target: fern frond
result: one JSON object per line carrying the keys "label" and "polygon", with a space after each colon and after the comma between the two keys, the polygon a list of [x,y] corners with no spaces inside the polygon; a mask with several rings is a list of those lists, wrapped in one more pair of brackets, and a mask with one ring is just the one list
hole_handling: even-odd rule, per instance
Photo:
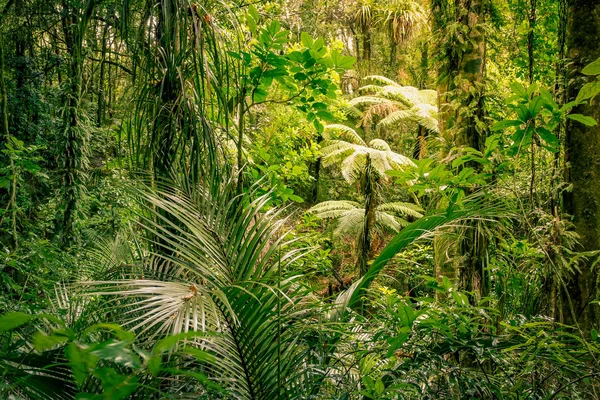
{"label": "fern frond", "polygon": [[422,218],[424,210],[420,206],[413,203],[399,202],[392,202],[390,203],[381,204],[377,209],[379,211],[386,212],[390,212],[401,215],[408,216],[415,218]]}
{"label": "fern frond", "polygon": [[385,151],[391,151],[391,149],[388,143],[381,139],[373,139],[369,144],[371,148],[378,150]]}
{"label": "fern frond", "polygon": [[399,109],[398,104],[391,102],[386,102],[388,103],[375,104],[369,107],[365,112],[360,122],[360,124],[364,127],[371,125],[376,117],[380,118],[384,118],[390,114],[393,113]]}
{"label": "fern frond", "polygon": [[392,101],[389,99],[380,97],[370,96],[361,96],[350,100],[348,103],[352,106],[359,107],[363,107],[378,104],[390,103]]}
{"label": "fern frond", "polygon": [[334,231],[334,235],[339,236],[350,235],[348,236],[357,234],[362,231],[364,222],[364,216],[365,212],[363,208],[359,208],[349,211],[342,217],[338,220],[338,225]]}
{"label": "fern frond", "polygon": [[375,223],[377,228],[382,231],[391,231],[397,233],[402,229],[403,225],[397,221],[397,220],[393,215],[379,211],[375,211]]}
{"label": "fern frond", "polygon": [[391,79],[388,78],[383,76],[377,75],[370,75],[363,78],[364,81],[368,81],[376,83],[381,85],[400,86],[400,85]]}
{"label": "fern frond", "polygon": [[344,214],[344,212],[355,209],[360,207],[359,203],[351,201],[343,201],[328,201],[322,202],[310,208],[307,212],[314,214],[318,217],[324,219],[332,218],[336,218]]}
{"label": "fern frond", "polygon": [[417,88],[410,86],[385,86],[381,93],[382,96],[390,100],[398,101],[408,107],[412,107],[416,104],[420,103],[419,92]]}
{"label": "fern frond", "polygon": [[358,92],[361,93],[375,94],[380,93],[383,89],[383,87],[379,85],[371,84],[370,85],[366,85],[359,88],[358,87]]}
{"label": "fern frond", "polygon": [[[331,124],[324,127],[323,137],[326,139],[336,139],[340,138],[352,143],[362,145],[367,145],[364,141],[356,131],[350,127],[342,124]],[[337,135],[337,137],[333,136]]]}
{"label": "fern frond", "polygon": [[394,112],[390,114],[379,122],[378,126],[384,127],[393,126],[399,124],[400,122],[413,121],[415,116],[413,111],[410,109],[406,110],[399,110]]}
{"label": "fern frond", "polygon": [[357,148],[354,153],[351,154],[342,161],[341,166],[341,171],[342,175],[346,181],[350,183],[354,182],[359,179],[361,173],[366,163],[366,159],[367,149],[365,148],[361,149]]}
{"label": "fern frond", "polygon": [[419,91],[419,97],[421,101],[421,103],[425,103],[437,107],[438,101],[438,94],[436,90],[425,89]]}

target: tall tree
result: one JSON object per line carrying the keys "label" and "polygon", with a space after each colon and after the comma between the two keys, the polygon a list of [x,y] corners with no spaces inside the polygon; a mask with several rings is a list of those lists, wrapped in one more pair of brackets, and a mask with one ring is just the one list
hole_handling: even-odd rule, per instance
{"label": "tall tree", "polygon": [[[401,169],[408,166],[414,165],[410,159],[392,151],[388,144],[380,139],[374,139],[367,144],[352,128],[344,125],[334,124],[325,127],[322,163],[325,167],[335,164],[340,164],[341,172],[345,180],[349,183],[360,181],[364,202],[362,230],[359,236],[359,247],[357,257],[357,266],[361,275],[365,275],[369,269],[368,262],[373,256],[372,240],[374,227],[377,215],[377,208],[381,200],[381,182],[385,177],[385,171],[392,169]],[[337,135],[338,139],[334,139],[333,135]]]}
{"label": "tall tree", "polygon": [[84,50],[84,40],[88,26],[98,5],[103,0],[87,0],[81,3],[63,0],[60,4],[61,8],[61,23],[68,56],[67,74],[68,82],[63,93],[62,128],[62,152],[64,196],[64,209],[62,223],[62,238],[63,244],[69,244],[73,236],[74,218],[78,201],[81,197],[82,183],[87,165],[86,133],[81,123],[80,104],[82,93],[83,66],[85,57]]}
{"label": "tall tree", "polygon": [[[600,249],[600,129],[599,125],[589,126],[572,121],[567,127],[565,148],[566,180],[572,184],[572,191],[565,197],[565,209],[572,217],[577,232],[580,236],[581,251],[591,251]],[[569,0],[567,35],[568,56],[572,61],[570,69],[572,86],[568,89],[573,98],[584,82],[580,73],[584,66],[600,57],[600,0]],[[563,294],[563,320],[568,323],[578,323],[585,333],[597,323],[598,307],[592,304],[597,294],[596,286],[597,272],[593,270],[593,265],[584,266],[568,281]],[[597,103],[580,104],[573,112],[594,117],[596,120],[600,120],[600,108]]]}
{"label": "tall tree", "polygon": [[[485,36],[485,0],[435,0],[431,2],[433,18],[433,29],[437,35],[440,56],[438,74],[439,127],[441,134],[448,143],[461,147],[469,147],[482,151],[485,140],[484,107],[484,87],[486,43]],[[484,295],[487,290],[484,276],[484,252],[487,242],[476,226],[467,226],[465,233],[456,244],[456,248],[452,251],[454,260],[448,260],[444,257],[436,257],[436,274],[446,276],[452,280],[459,278],[460,286],[469,291],[477,289]]]}

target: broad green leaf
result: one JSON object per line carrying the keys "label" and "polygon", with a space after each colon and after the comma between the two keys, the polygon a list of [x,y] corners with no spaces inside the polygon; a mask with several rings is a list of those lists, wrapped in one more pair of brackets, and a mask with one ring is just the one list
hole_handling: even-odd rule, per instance
{"label": "broad green leaf", "polygon": [[514,93],[515,93],[519,96],[524,99],[528,99],[529,97],[527,91],[523,85],[521,83],[517,82],[513,82],[508,86],[510,86]]}
{"label": "broad green leaf", "polygon": [[35,318],[34,316],[20,312],[14,312],[0,316],[0,333],[1,333],[15,329],[25,324]]}
{"label": "broad green leaf", "polygon": [[259,16],[258,10],[256,8],[252,3],[248,8],[248,13],[254,20],[254,21],[258,22],[260,17]]}
{"label": "broad green leaf", "polygon": [[1,333],[15,329],[25,324],[34,319],[44,318],[61,325],[64,326],[64,322],[55,316],[48,314],[44,314],[32,315],[20,312],[13,312],[15,313],[10,313],[0,316],[0,333]]}
{"label": "broad green leaf", "polygon": [[491,131],[498,131],[506,129],[510,127],[517,127],[523,124],[523,122],[519,120],[505,120],[497,122],[492,126]]}
{"label": "broad green leaf", "polygon": [[302,32],[301,35],[301,41],[302,45],[309,49],[312,48],[313,44],[313,38],[306,32]]}
{"label": "broad green leaf", "polygon": [[600,58],[599,58],[585,67],[584,67],[582,71],[583,74],[588,75],[600,75]]}
{"label": "broad green leaf", "polygon": [[580,90],[575,101],[577,104],[583,101],[594,97],[600,93],[600,80],[593,81],[595,82],[586,83]]}
{"label": "broad green leaf", "polygon": [[537,133],[542,140],[547,143],[549,147],[548,149],[554,152],[556,152],[559,144],[559,141],[557,137],[551,132],[547,129],[543,127],[539,127],[535,129]]}
{"label": "broad green leaf", "polygon": [[260,88],[256,88],[254,92],[253,93],[253,100],[255,103],[259,103],[265,101],[268,95],[266,91]]}
{"label": "broad green leaf", "polygon": [[587,126],[596,126],[597,122],[594,118],[580,114],[570,114],[566,116],[568,118],[575,121],[579,122]]}
{"label": "broad green leaf", "polygon": [[125,341],[109,340],[96,345],[90,353],[91,354],[101,359],[113,361],[117,364],[135,369],[139,369],[141,366],[141,360],[132,351],[129,347],[130,341]]}
{"label": "broad green leaf", "polygon": [[326,111],[317,111],[316,114],[319,118],[325,121],[335,121],[335,117],[330,113]]}

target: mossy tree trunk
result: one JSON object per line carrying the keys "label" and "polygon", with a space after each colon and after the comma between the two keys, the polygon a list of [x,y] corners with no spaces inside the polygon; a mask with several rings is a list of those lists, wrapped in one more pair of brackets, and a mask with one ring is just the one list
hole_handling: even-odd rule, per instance
{"label": "mossy tree trunk", "polygon": [[[600,126],[589,127],[572,121],[567,125],[565,146],[566,180],[572,184],[572,191],[565,196],[565,211],[572,215],[575,228],[580,237],[580,251],[600,250]],[[570,69],[572,85],[569,90],[570,97],[574,97],[584,81],[580,72],[584,66],[600,57],[600,0],[569,0],[567,35],[568,56],[572,61]],[[596,286],[597,274],[590,261],[587,265],[581,265],[580,270],[571,277],[563,289],[562,304],[562,320],[570,324],[578,323],[586,335],[591,328],[597,326],[598,306],[590,303],[597,298]],[[600,122],[600,106],[597,99],[591,104],[578,106],[573,112],[591,116]]]}
{"label": "mossy tree trunk", "polygon": [[377,196],[378,191],[377,187],[379,180],[379,176],[372,166],[370,157],[368,154],[366,164],[364,175],[363,190],[365,198],[365,209],[363,229],[360,235],[359,242],[358,268],[361,276],[365,275],[369,268],[368,263],[373,254],[372,247],[372,241],[373,229],[375,221],[375,210],[378,201]]}
{"label": "mossy tree trunk", "polygon": [[62,241],[64,245],[70,244],[73,238],[74,219],[78,201],[81,196],[82,182],[87,165],[86,150],[86,135],[80,123],[79,110],[82,88],[84,54],[83,49],[84,36],[95,9],[100,2],[96,0],[87,0],[82,8],[74,7],[67,1],[62,1],[62,16],[61,20],[64,37],[69,58],[67,71],[68,83],[64,92],[62,117],[63,165],[63,193],[64,209],[62,221]]}
{"label": "mossy tree trunk", "polygon": [[[449,142],[461,147],[469,147],[479,150],[483,149],[485,140],[484,107],[484,86],[486,42],[484,32],[485,15],[484,0],[455,0],[453,5],[444,0],[432,0],[433,28],[438,36],[439,46],[438,52],[443,58],[439,60],[438,79],[439,124],[442,136]],[[434,241],[436,266],[436,274],[440,279],[446,277],[453,282],[458,282],[461,288],[467,290],[476,290],[480,296],[485,296],[488,286],[484,281],[485,253],[487,246],[484,235],[478,232],[478,224],[467,224],[464,234],[458,236],[459,240],[450,248],[442,248],[440,240]],[[458,24],[464,29],[455,29],[451,32],[446,32],[447,27]]]}

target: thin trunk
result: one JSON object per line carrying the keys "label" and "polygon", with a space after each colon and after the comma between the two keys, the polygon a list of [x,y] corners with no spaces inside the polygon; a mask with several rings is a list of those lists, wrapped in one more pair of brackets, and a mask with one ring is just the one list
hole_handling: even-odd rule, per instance
{"label": "thin trunk", "polygon": [[531,83],[533,83],[534,77],[534,65],[535,61],[534,56],[535,27],[536,23],[537,3],[537,0],[529,0],[530,4],[530,8],[528,17],[529,25],[529,29],[527,37],[528,57],[529,81]]}
{"label": "thin trunk", "polygon": [[[572,191],[565,194],[565,210],[572,215],[576,231],[580,236],[580,250],[591,251],[600,250],[600,126],[589,127],[576,122],[571,122],[566,126],[565,151],[566,179],[572,186]],[[569,10],[567,34],[567,45],[571,61],[569,97],[573,98],[584,82],[580,73],[584,66],[600,57],[600,0],[568,0]],[[577,323],[584,333],[588,335],[591,328],[597,326],[598,306],[590,302],[596,299],[597,292],[596,287],[597,273],[590,261],[587,265],[582,265],[568,281],[562,292],[563,314],[564,322],[571,324]],[[574,113],[584,114],[600,120],[600,108],[596,100],[590,104],[580,105],[574,109]]]}
{"label": "thin trunk", "polygon": [[426,128],[422,126],[419,126],[417,136],[413,150],[413,158],[421,160],[425,157],[426,151],[428,132]]}
{"label": "thin trunk", "polygon": [[321,157],[319,157],[315,160],[314,171],[314,179],[312,191],[312,204],[316,204],[318,203],[319,195],[320,175],[321,165]]}
{"label": "thin trunk", "polygon": [[[13,155],[9,153],[9,165],[11,177],[10,194],[10,198],[9,207],[11,211],[11,228],[12,244],[13,250],[18,250],[17,217],[17,207],[16,203],[17,189],[17,173],[14,160]],[[5,83],[4,70],[5,63],[4,60],[4,51],[3,38],[0,36],[0,97],[2,104],[1,108],[2,118],[2,133],[4,136],[7,143],[11,140],[11,137],[9,128],[8,101],[7,91]]]}
{"label": "thin trunk", "polygon": [[106,64],[105,62],[107,50],[107,44],[108,24],[105,24],[102,37],[101,59],[100,63],[98,95],[97,112],[97,126],[101,127],[104,120],[105,112],[105,84]]}
{"label": "thin trunk", "polygon": [[359,245],[358,268],[361,276],[364,276],[369,269],[368,262],[372,256],[372,234],[375,221],[375,210],[377,202],[377,191],[378,177],[377,173],[372,166],[370,157],[367,155],[363,186],[363,191],[365,198],[365,209],[363,229],[360,236]]}
{"label": "thin trunk", "polygon": [[237,188],[239,193],[242,193],[243,189],[243,144],[245,124],[245,114],[247,110],[245,103],[245,93],[242,89],[238,106],[238,127],[237,125],[238,132],[237,155],[237,165],[238,181]]}
{"label": "thin trunk", "polygon": [[393,21],[390,20],[388,28],[389,30],[388,36],[389,34],[390,57],[389,63],[391,71],[394,77],[396,74],[395,67],[396,69],[396,60],[397,56],[398,44],[396,40],[395,34],[393,26]]}

